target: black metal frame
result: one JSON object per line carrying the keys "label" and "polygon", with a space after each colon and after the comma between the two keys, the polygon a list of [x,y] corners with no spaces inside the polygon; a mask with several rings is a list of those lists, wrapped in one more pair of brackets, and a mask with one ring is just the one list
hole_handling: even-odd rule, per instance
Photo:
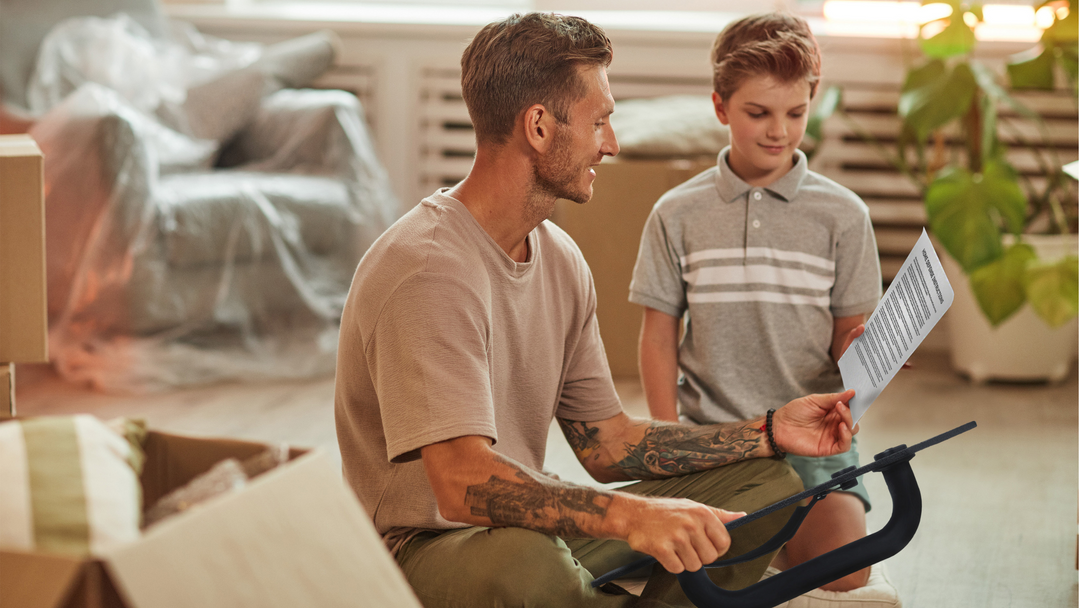
{"label": "black metal frame", "polygon": [[[834,474],[831,480],[726,524],[729,531],[808,498],[811,503],[797,508],[787,524],[773,537],[758,547],[735,558],[714,562],[697,571],[680,573],[676,576],[688,598],[699,608],[762,608],[774,606],[895,555],[907,545],[916,533],[922,514],[921,494],[909,462],[918,451],[937,444],[976,427],[975,421],[959,427],[911,447],[900,445],[875,455],[873,463],[858,468],[851,467]],[[857,478],[871,471],[882,472],[893,502],[892,514],[887,524],[879,531],[745,588],[733,591],[724,590],[713,583],[706,573],[707,568],[725,567],[751,560],[776,550],[793,537],[804,519],[815,504],[833,491],[849,489],[858,483]],[[648,557],[612,571],[594,580],[592,584],[597,587],[656,562],[656,558]]]}

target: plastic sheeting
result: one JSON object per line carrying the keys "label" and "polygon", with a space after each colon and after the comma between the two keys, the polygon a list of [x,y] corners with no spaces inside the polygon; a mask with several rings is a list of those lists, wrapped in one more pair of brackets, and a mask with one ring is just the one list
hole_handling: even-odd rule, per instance
{"label": "plastic sheeting", "polygon": [[154,40],[131,19],[120,15],[110,19],[82,18],[59,24],[44,41],[28,96],[38,119],[30,133],[45,153],[46,209],[51,358],[62,376],[107,390],[140,391],[232,379],[309,377],[334,371],[338,324],[353,272],[364,251],[397,216],[399,207],[372,145],[358,100],[343,91],[295,90],[327,67],[334,55],[330,39],[320,34],[268,47],[214,40],[178,24],[169,40]]}

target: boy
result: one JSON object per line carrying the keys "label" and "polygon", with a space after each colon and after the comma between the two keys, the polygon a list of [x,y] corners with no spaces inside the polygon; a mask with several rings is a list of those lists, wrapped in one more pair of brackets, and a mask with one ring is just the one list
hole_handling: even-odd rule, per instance
{"label": "boy", "polygon": [[[644,229],[629,300],[645,306],[638,359],[648,405],[654,418],[703,424],[747,420],[805,393],[844,390],[836,363],[880,298],[881,280],[876,244],[866,205],[853,192],[807,169],[807,158],[798,148],[805,131],[809,106],[820,77],[820,51],[805,21],[795,16],[776,13],[748,17],[726,26],[713,47],[715,114],[730,128],[731,145],[720,152],[717,165],[666,193],[656,204]],[[865,536],[869,496],[861,484],[848,492],[835,492],[818,504],[773,564],[784,570]],[[859,571],[794,600],[789,606],[849,605],[852,600],[873,599],[875,606],[900,606],[896,591],[877,569],[869,586],[870,568]],[[828,480],[833,472],[859,463],[854,440],[850,452],[827,458],[786,457],[808,488]],[[685,313],[684,337],[678,342],[679,324]]]}

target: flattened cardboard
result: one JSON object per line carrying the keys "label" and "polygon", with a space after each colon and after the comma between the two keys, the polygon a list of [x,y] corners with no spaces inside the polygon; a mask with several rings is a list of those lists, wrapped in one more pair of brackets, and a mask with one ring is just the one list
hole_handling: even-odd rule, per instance
{"label": "flattened cardboard", "polygon": [[[147,529],[140,541],[113,548],[94,560],[5,550],[0,552],[0,608],[67,608],[274,607],[398,606],[417,608],[421,606],[354,495],[347,489],[325,453],[293,449],[290,462],[261,475],[239,491],[217,497]],[[244,459],[267,449],[265,444],[235,440],[186,437],[150,431],[145,445],[147,458],[142,477],[146,507],[227,457]]]}
{"label": "flattened cardboard", "polygon": [[597,319],[612,375],[616,377],[634,377],[638,375],[637,353],[642,314],[642,307],[628,301],[630,283],[644,225],[655,203],[667,191],[714,165],[715,161],[619,160],[603,163],[596,168],[592,199],[584,205],[564,200],[558,201],[552,220],[570,235],[579,246],[592,272],[597,296]]}
{"label": "flattened cardboard", "polygon": [[43,158],[37,144],[28,135],[2,135],[0,139],[0,295],[0,362],[48,362],[47,331]]}
{"label": "flattened cardboard", "polygon": [[391,559],[356,500],[346,495],[346,491],[325,454],[314,452],[253,480],[244,491],[215,499],[148,530],[142,541],[106,552],[107,569],[131,606],[142,608],[238,608],[351,607],[360,604],[375,606],[419,606],[403,576]]}

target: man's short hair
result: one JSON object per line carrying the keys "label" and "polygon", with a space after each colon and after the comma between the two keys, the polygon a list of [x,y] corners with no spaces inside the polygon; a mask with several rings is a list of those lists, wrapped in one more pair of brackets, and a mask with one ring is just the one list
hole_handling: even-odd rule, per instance
{"label": "man's short hair", "polygon": [[501,144],[508,141],[520,112],[535,104],[543,104],[561,124],[569,122],[569,109],[573,102],[585,96],[587,91],[586,85],[578,75],[578,67],[584,65],[609,66],[612,56],[611,43],[602,29],[579,17],[540,13],[514,14],[504,20],[487,25],[474,37],[461,58],[463,96],[479,143],[486,142]]}
{"label": "man's short hair", "polygon": [[803,79],[810,84],[812,98],[820,81],[821,63],[821,54],[817,43],[806,21],[794,15],[776,12],[745,17],[726,26],[714,43],[711,56],[714,70],[713,82],[715,90],[724,101],[739,88],[747,77],[766,74],[786,83]]}

